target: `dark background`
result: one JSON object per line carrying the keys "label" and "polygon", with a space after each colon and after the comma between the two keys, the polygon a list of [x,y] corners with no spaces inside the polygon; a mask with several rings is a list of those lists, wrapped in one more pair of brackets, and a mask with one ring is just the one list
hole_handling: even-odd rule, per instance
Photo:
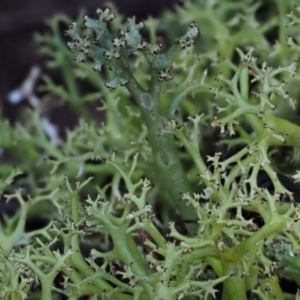
{"label": "dark background", "polygon": [[[45,22],[59,12],[65,14],[75,20],[78,16],[79,12],[83,9],[90,15],[94,15],[96,8],[105,8],[105,1],[101,0],[2,0],[0,3],[0,109],[8,119],[16,119],[17,107],[11,104],[6,101],[7,93],[13,89],[17,88],[23,81],[33,65],[43,66],[45,62],[45,58],[38,54],[38,48],[33,37],[33,33],[44,31],[46,27]],[[150,15],[157,16],[167,9],[174,9],[175,0],[114,0],[114,2],[124,16],[130,16],[134,15],[139,19],[143,19]]]}

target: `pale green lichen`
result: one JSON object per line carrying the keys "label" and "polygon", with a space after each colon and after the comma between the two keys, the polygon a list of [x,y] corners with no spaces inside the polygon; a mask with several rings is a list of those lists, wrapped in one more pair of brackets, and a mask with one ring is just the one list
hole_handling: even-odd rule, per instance
{"label": "pale green lichen", "polygon": [[[296,202],[298,189],[284,181],[278,171],[291,175],[300,167],[296,148],[300,149],[297,106],[300,76],[296,66],[299,55],[299,8],[290,7],[293,1],[278,1],[261,8],[261,3],[193,0],[173,12],[165,14],[162,20],[151,19],[137,24],[134,18],[128,18],[128,28],[124,30],[121,18],[108,10],[98,10],[96,20],[86,16],[73,23],[65,17],[56,17],[49,24],[53,35],[38,36],[38,40],[43,43],[42,52],[50,57],[50,66],[62,72],[62,85],[58,86],[49,75],[44,78],[43,90],[66,102],[80,118],[77,128],[67,131],[65,139],[54,145],[43,130],[41,110],[26,111],[15,126],[0,121],[0,146],[9,159],[0,162],[0,192],[6,200],[19,202],[15,215],[3,215],[0,230],[0,277],[2,282],[0,294],[3,299],[58,299],[63,297],[74,300],[84,296],[94,299],[212,299],[220,292],[219,284],[223,285],[221,299],[263,299],[296,297],[281,289],[280,278],[289,279],[299,286],[300,210]],[[97,123],[86,103],[102,100],[101,112],[105,113],[105,123]],[[26,222],[41,216],[48,220],[45,226],[34,231],[26,231]],[[80,89],[78,77],[96,91],[87,94]],[[64,40],[60,32],[60,24],[72,24],[67,31],[68,41]],[[149,28],[149,42],[145,40],[139,30]],[[165,40],[158,42],[157,31],[165,33]],[[84,257],[81,245],[89,246],[90,252]],[[268,182],[259,183],[261,174],[267,175]],[[268,18],[263,23],[261,13],[268,10]],[[247,218],[247,214],[255,212],[260,217]],[[268,36],[271,30],[276,37],[276,43]],[[19,167],[13,172],[10,160]],[[106,70],[113,73],[113,78],[107,78]],[[197,40],[200,26],[202,39]],[[171,44],[168,50],[163,50],[166,44]],[[293,178],[298,182],[298,172]]]}

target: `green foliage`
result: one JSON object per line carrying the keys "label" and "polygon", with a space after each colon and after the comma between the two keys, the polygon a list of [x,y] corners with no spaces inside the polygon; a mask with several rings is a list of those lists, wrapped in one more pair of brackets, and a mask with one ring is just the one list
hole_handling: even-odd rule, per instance
{"label": "green foliage", "polygon": [[[43,110],[47,99],[40,99],[40,105],[24,111],[18,123],[12,127],[6,120],[0,122],[0,146],[3,151],[0,167],[0,190],[3,198],[17,207],[14,215],[2,213],[0,232],[0,276],[2,283],[0,294],[3,299],[79,299],[83,296],[95,299],[214,299],[218,293],[222,299],[298,299],[298,295],[282,290],[280,279],[289,279],[299,286],[300,218],[299,204],[295,202],[299,189],[286,178],[299,168],[300,128],[298,124],[299,74],[297,67],[300,51],[300,8],[291,6],[293,1],[258,2],[254,1],[205,1],[194,0],[166,14],[159,20],[150,18],[143,23],[136,23],[134,18],[128,19],[126,25],[108,9],[98,10],[96,19],[84,16],[74,23],[59,15],[49,22],[50,35],[36,35],[43,54],[49,58],[49,74],[44,77],[42,89],[46,94],[65,102],[79,119],[77,127],[67,131],[65,139],[55,143],[46,135]],[[39,217],[46,219],[46,225],[32,230],[26,230],[26,223]],[[93,112],[100,101],[105,122],[100,123]],[[62,75],[60,85],[49,75],[54,68]],[[60,28],[67,25],[66,38],[62,36]],[[267,183],[260,183],[261,176],[267,176]],[[297,185],[299,181],[299,170],[294,177]]]}

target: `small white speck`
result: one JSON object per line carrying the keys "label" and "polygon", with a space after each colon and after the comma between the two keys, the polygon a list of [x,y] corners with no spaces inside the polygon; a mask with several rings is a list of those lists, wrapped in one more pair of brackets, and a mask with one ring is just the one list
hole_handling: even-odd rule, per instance
{"label": "small white speck", "polygon": [[127,219],[132,219],[134,217],[133,214],[129,214],[126,218]]}

